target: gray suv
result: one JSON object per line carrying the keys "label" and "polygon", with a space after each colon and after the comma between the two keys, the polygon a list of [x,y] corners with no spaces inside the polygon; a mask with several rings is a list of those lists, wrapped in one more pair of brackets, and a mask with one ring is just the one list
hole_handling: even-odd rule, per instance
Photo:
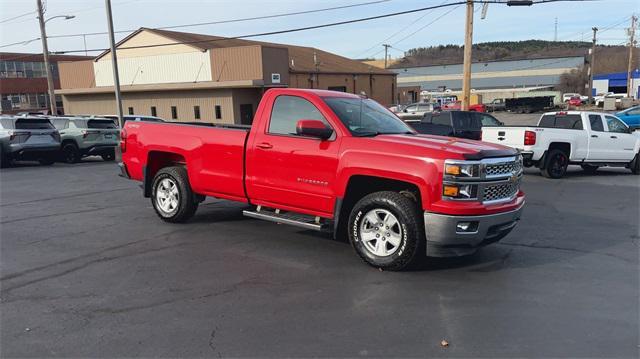
{"label": "gray suv", "polygon": [[56,155],[60,147],[61,141],[60,135],[58,131],[46,117],[17,117],[12,116],[8,117],[0,117],[0,166],[5,167],[9,165],[15,160],[36,160],[45,165],[53,164]]}
{"label": "gray suv", "polygon": [[78,163],[83,156],[99,155],[106,161],[111,161],[115,160],[115,148],[118,144],[120,131],[114,120],[103,118],[60,117],[59,117],[50,119],[60,133],[62,144],[60,151],[61,159],[68,163]]}

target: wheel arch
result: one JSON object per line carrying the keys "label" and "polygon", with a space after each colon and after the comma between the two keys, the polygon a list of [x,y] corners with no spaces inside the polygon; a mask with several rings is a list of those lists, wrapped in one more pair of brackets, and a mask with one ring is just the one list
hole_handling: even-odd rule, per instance
{"label": "wheel arch", "polygon": [[145,197],[150,197],[151,195],[153,180],[158,171],[165,167],[178,166],[186,167],[186,160],[184,156],[180,154],[172,152],[152,150],[148,152],[146,166],[143,167],[143,191]]}
{"label": "wheel arch", "polygon": [[419,210],[423,208],[423,196],[425,195],[418,184],[408,181],[385,177],[359,174],[354,174],[349,177],[347,181],[344,193],[344,197],[340,198],[336,201],[336,207],[334,211],[334,237],[344,227],[348,221],[349,214],[356,203],[362,198],[371,193],[382,191],[394,191],[402,194],[413,200]]}

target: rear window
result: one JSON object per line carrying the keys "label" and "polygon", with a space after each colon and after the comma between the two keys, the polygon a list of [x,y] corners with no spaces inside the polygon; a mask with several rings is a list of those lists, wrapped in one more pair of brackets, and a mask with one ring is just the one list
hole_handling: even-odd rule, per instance
{"label": "rear window", "polygon": [[88,128],[99,129],[116,129],[117,127],[114,121],[110,120],[89,120],[88,123]]}
{"label": "rear window", "polygon": [[473,116],[469,113],[457,112],[453,113],[454,126],[456,129],[473,130],[481,130],[481,124],[480,120]]}
{"label": "rear window", "polygon": [[54,127],[48,119],[17,119],[15,125],[15,129],[54,129]]}
{"label": "rear window", "polygon": [[545,115],[540,119],[539,127],[553,128],[570,129],[583,130],[581,115],[558,115],[552,114],[550,115]]}

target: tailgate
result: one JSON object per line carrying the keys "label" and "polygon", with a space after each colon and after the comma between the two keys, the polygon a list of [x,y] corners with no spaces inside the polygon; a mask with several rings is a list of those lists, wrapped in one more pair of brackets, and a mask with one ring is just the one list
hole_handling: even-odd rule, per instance
{"label": "tailgate", "polygon": [[526,127],[511,127],[502,126],[498,127],[482,127],[482,141],[506,146],[521,149],[524,147],[524,141],[525,131],[532,129]]}

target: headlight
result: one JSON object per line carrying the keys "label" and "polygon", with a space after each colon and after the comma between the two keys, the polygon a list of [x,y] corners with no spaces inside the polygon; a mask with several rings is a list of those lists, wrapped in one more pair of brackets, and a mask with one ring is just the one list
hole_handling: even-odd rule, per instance
{"label": "headlight", "polygon": [[443,196],[452,199],[477,199],[478,186],[474,184],[443,184]]}
{"label": "headlight", "polygon": [[445,164],[445,175],[457,177],[479,177],[479,170],[478,165],[474,164]]}

